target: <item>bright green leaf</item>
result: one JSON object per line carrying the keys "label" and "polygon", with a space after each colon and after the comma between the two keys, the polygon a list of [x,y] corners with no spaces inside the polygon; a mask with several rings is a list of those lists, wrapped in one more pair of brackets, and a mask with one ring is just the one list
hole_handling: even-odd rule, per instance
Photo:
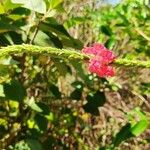
{"label": "bright green leaf", "polygon": [[23,6],[24,7],[37,12],[40,13],[46,13],[46,4],[44,0],[12,0],[13,3],[18,4],[22,4]]}
{"label": "bright green leaf", "polygon": [[142,133],[148,128],[149,122],[148,120],[141,120],[137,123],[135,123],[137,124],[133,126],[130,131],[131,131],[133,135],[138,136]]}
{"label": "bright green leaf", "polygon": [[10,65],[15,65],[19,63],[19,62],[16,61],[10,57],[6,59],[1,59],[0,61],[0,65],[7,65],[5,66]]}
{"label": "bright green leaf", "polygon": [[59,4],[63,2],[63,0],[49,0],[50,4],[50,8],[54,8],[53,9],[59,5]]}
{"label": "bright green leaf", "polygon": [[21,4],[15,4],[11,2],[13,1],[9,0],[5,0],[4,3],[4,7],[5,11],[8,11],[14,9],[21,6],[19,5]]}
{"label": "bright green leaf", "polygon": [[0,84],[0,97],[4,97],[5,96],[4,93],[3,85]]}
{"label": "bright green leaf", "polygon": [[0,14],[4,14],[5,12],[4,7],[0,2]]}
{"label": "bright green leaf", "polygon": [[36,103],[34,99],[34,97],[30,97],[32,98],[27,100],[26,101],[25,103],[32,109],[38,112],[43,112],[43,111]]}

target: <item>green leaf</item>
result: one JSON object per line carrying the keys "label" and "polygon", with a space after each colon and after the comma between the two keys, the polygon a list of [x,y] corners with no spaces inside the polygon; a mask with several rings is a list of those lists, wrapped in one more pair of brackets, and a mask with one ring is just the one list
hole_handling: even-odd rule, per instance
{"label": "green leaf", "polygon": [[[57,19],[55,19],[51,17],[52,18],[47,18],[45,22],[43,22],[39,25],[39,29],[41,30],[49,36],[51,41],[58,47],[59,44],[59,47],[63,46],[76,48],[77,49],[81,49],[83,46],[83,44],[78,40],[71,37],[70,35],[64,27],[64,26],[60,24],[55,20]],[[55,35],[57,36],[54,36]]]}
{"label": "green leaf", "polygon": [[112,34],[112,32],[109,26],[107,25],[102,25],[101,27],[101,31],[105,34],[109,36],[113,35]]}
{"label": "green leaf", "polygon": [[99,115],[99,110],[97,109],[101,106],[103,106],[106,100],[104,93],[104,92],[97,91],[96,93],[90,95],[90,93],[87,97],[87,102],[88,100],[87,105],[86,103],[83,107],[85,111],[90,113],[94,115]]}
{"label": "green leaf", "polygon": [[[143,120],[147,120],[148,122],[148,119],[146,115],[145,116],[144,111],[143,113],[139,107],[137,107],[128,113],[127,114],[127,115],[132,127],[136,125],[139,120],[140,121]],[[137,120],[138,118],[138,121]]]}
{"label": "green leaf", "polygon": [[3,85],[0,84],[0,97],[5,97],[3,86]]}
{"label": "green leaf", "polygon": [[39,30],[35,39],[34,42],[35,45],[46,46],[51,46],[52,44],[52,42],[47,34]]}
{"label": "green leaf", "polygon": [[11,31],[15,31],[18,30],[16,26],[15,28],[15,26],[10,24],[10,22],[6,22],[5,20],[0,20],[0,33]]}
{"label": "green leaf", "polygon": [[130,130],[133,135],[138,136],[142,133],[147,129],[149,125],[149,121],[147,120],[140,120],[137,124],[136,122],[136,126],[135,124],[131,129],[132,130]]}
{"label": "green leaf", "polygon": [[9,150],[31,150],[27,143],[23,140],[21,141],[20,141],[16,143],[15,143],[14,147],[13,147]]}
{"label": "green leaf", "polygon": [[83,89],[84,86],[82,82],[78,81],[73,82],[71,85],[76,89],[71,93],[70,97],[71,99],[80,100],[81,100]]}
{"label": "green leaf", "polygon": [[5,12],[4,7],[0,2],[0,14],[4,14]]}
{"label": "green leaf", "polygon": [[58,99],[62,98],[61,97],[61,94],[57,86],[53,84],[50,84],[49,88],[50,92],[50,94],[53,94],[51,95]]}
{"label": "green leaf", "polygon": [[70,69],[69,71],[70,68],[64,63],[66,62],[61,61],[63,62],[59,61],[61,60],[53,59],[54,63],[57,68],[57,69],[59,72],[60,76],[65,76],[68,72],[69,74]]}
{"label": "green leaf", "polygon": [[37,107],[41,107],[39,108],[42,109],[42,114],[45,115],[49,115],[50,114],[50,110],[48,105],[44,103],[40,102],[35,103],[39,106]]}
{"label": "green leaf", "polygon": [[26,139],[26,142],[30,148],[30,150],[43,150],[42,146],[40,142],[34,139]]}
{"label": "green leaf", "polygon": [[30,10],[22,7],[18,7],[12,10],[10,15],[8,16],[13,15],[20,15],[20,17],[24,18],[30,15]]}
{"label": "green leaf", "polygon": [[64,46],[69,47],[76,48],[74,49],[79,49],[83,48],[83,45],[81,41],[77,39],[69,38],[62,38],[61,42],[62,42]]}
{"label": "green leaf", "polygon": [[50,4],[50,8],[52,9],[56,8],[59,4],[63,2],[63,0],[49,0]]}
{"label": "green leaf", "polygon": [[116,147],[120,145],[121,143],[122,142],[128,139],[129,138],[133,137],[135,136],[131,133],[130,128],[131,130],[131,125],[132,124],[128,123],[126,125],[121,128],[121,129],[117,134],[113,141],[114,147]]}
{"label": "green leaf", "polygon": [[10,70],[8,67],[9,66],[4,65],[0,65],[0,76],[7,76]]}
{"label": "green leaf", "polygon": [[4,8],[6,12],[13,9],[17,8],[21,6],[20,4],[15,4],[11,2],[13,1],[9,0],[5,0],[4,3]]}
{"label": "green leaf", "polygon": [[1,46],[5,46],[10,45],[10,43],[8,39],[6,38],[5,33],[1,33],[0,36],[0,44]]}
{"label": "green leaf", "polygon": [[67,20],[66,21],[64,24],[64,25],[66,28],[67,29],[68,29],[75,26],[80,24],[84,22],[85,20],[85,18],[81,17],[73,17]]}
{"label": "green leaf", "polygon": [[115,45],[116,41],[114,38],[110,38],[106,41],[105,46],[109,49],[113,49],[114,45]]}
{"label": "green leaf", "polygon": [[15,44],[22,44],[23,43],[22,36],[22,35],[16,32],[11,31],[8,33],[14,45]]}
{"label": "green leaf", "polygon": [[45,131],[47,129],[48,121],[45,117],[40,115],[41,114],[36,114],[36,117],[35,115],[34,119],[38,126],[40,130]]}
{"label": "green leaf", "polygon": [[71,93],[70,98],[74,100],[81,100],[82,94],[82,90],[76,89]]}
{"label": "green leaf", "polygon": [[6,66],[19,64],[20,63],[16,61],[10,57],[9,58],[1,59],[0,60],[0,65],[5,65]]}
{"label": "green leaf", "polygon": [[45,32],[49,37],[49,38],[53,43],[55,47],[62,49],[63,47],[62,43],[59,38],[59,37],[56,36],[50,32]]}
{"label": "green leaf", "polygon": [[54,32],[60,36],[65,36],[70,37],[70,35],[69,34],[63,26],[55,22],[55,23],[50,22],[51,20],[50,21],[49,19],[49,23],[44,23],[46,22],[41,23],[39,27],[42,31],[47,31]]}
{"label": "green leaf", "polygon": [[38,112],[43,112],[43,111],[38,105],[35,101],[34,97],[30,97],[32,98],[25,101],[25,103],[33,110],[34,110]]}
{"label": "green leaf", "polygon": [[84,84],[80,81],[76,81],[71,84],[74,88],[75,88],[79,90],[83,90],[84,86]]}
{"label": "green leaf", "polygon": [[26,95],[26,92],[24,88],[21,83],[17,80],[11,80],[11,82],[10,83],[6,83],[2,86],[4,86],[4,93],[6,97],[7,98],[11,100],[18,101],[23,101]]}
{"label": "green leaf", "polygon": [[128,27],[130,24],[128,20],[125,15],[121,14],[122,13],[118,11],[116,12],[119,18],[120,17],[122,20],[124,25]]}
{"label": "green leaf", "polygon": [[46,12],[46,4],[44,0],[12,0],[13,3],[18,4],[22,4],[23,6],[24,7],[37,12],[40,13],[41,13],[45,14]]}

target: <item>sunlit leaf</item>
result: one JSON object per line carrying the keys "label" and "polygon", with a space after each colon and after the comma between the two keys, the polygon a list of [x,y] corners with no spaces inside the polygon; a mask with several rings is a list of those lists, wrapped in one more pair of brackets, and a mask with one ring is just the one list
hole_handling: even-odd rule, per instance
{"label": "sunlit leaf", "polygon": [[26,104],[32,109],[38,112],[43,112],[43,110],[39,107],[35,101],[34,97],[31,97],[31,99],[26,100]]}
{"label": "sunlit leaf", "polygon": [[56,7],[61,3],[64,1],[62,0],[49,0],[50,6],[51,8],[55,8]]}
{"label": "sunlit leaf", "polygon": [[5,12],[4,7],[0,2],[0,14],[4,14]]}
{"label": "sunlit leaf", "polygon": [[142,133],[148,128],[149,122],[148,120],[141,120],[133,126],[130,131],[131,131],[133,135],[138,136]]}
{"label": "sunlit leaf", "polygon": [[37,12],[42,13],[46,13],[46,5],[44,0],[12,0],[13,3],[18,4],[22,4],[23,6],[24,7]]}

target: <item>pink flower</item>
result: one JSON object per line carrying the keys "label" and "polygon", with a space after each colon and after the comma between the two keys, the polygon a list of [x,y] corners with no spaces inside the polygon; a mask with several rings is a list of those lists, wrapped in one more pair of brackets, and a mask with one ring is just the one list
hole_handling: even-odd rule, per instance
{"label": "pink flower", "polygon": [[115,58],[114,54],[103,45],[98,43],[94,43],[92,47],[86,47],[81,51],[86,54],[91,54],[93,56],[89,61],[89,71],[93,73],[96,73],[99,77],[103,77],[114,76],[114,70],[112,66],[109,64],[112,63]]}

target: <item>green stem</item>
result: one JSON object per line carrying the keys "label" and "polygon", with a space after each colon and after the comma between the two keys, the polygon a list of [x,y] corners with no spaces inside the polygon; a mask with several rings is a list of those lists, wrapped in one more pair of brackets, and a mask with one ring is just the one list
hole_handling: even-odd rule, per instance
{"label": "green stem", "polygon": [[8,56],[14,54],[20,54],[24,53],[31,54],[42,54],[49,55],[53,57],[61,58],[76,59],[82,60],[89,59],[90,57],[84,54],[82,54],[79,52],[73,50],[61,49],[50,47],[44,47],[32,45],[24,44],[20,45],[15,45],[4,47],[3,46],[0,50],[0,57]]}
{"label": "green stem", "polygon": [[[62,58],[72,59],[83,60],[89,60],[90,58],[90,56],[74,50],[62,49],[55,48],[51,47],[44,47],[32,45],[24,44],[20,45],[15,45],[4,47],[3,46],[0,50],[0,57],[9,56],[13,54],[21,54],[25,52],[25,53],[30,54],[42,54],[49,55],[53,57]],[[125,59],[121,59],[117,58],[113,63],[115,65],[123,66],[134,67],[150,68],[150,61],[131,60]]]}
{"label": "green stem", "polygon": [[150,61],[146,61],[136,60],[122,59],[116,59],[114,63],[114,64],[122,66],[131,67],[137,67],[146,68],[150,68]]}

